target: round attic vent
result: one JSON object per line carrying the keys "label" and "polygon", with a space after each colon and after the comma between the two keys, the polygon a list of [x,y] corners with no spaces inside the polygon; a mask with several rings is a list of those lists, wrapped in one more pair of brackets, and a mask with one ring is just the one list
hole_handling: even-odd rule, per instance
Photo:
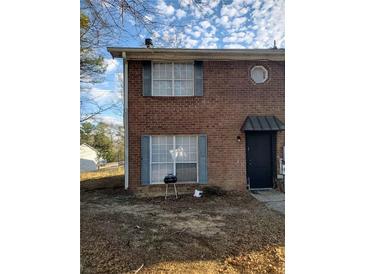
{"label": "round attic vent", "polygon": [[250,76],[251,74],[251,78],[256,84],[260,84],[265,82],[268,78],[268,73],[267,69],[263,66],[254,66],[251,70]]}

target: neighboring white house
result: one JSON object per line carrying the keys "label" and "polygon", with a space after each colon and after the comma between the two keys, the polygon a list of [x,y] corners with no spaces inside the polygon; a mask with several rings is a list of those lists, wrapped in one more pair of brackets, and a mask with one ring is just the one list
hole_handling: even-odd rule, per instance
{"label": "neighboring white house", "polygon": [[97,150],[90,146],[86,144],[82,144],[80,147],[80,172],[90,171],[94,171],[98,170],[98,165],[99,159]]}

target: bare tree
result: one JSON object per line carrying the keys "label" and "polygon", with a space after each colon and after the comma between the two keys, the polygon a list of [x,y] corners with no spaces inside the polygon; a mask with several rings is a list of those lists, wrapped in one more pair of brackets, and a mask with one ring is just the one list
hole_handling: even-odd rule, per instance
{"label": "bare tree", "polygon": [[[81,3],[81,12],[90,18],[90,27],[81,34],[82,38],[84,37],[86,33],[92,33],[93,39],[86,39],[86,41],[80,40],[85,43],[94,48],[104,47],[115,41],[119,42],[126,39],[135,38],[139,33],[144,32],[151,34],[152,32],[160,23],[152,18],[158,18],[162,15],[152,2],[147,0],[83,0]],[[135,28],[132,33],[125,27],[127,22],[130,22]]]}
{"label": "bare tree", "polygon": [[[91,119],[95,119],[101,113],[112,110],[117,112],[121,110],[121,101],[101,103],[99,99],[92,96],[91,89],[94,83],[103,82],[106,66],[102,53],[105,47],[123,40],[134,37],[143,31],[150,33],[156,24],[152,19],[157,15],[157,11],[150,1],[142,0],[81,0],[80,27],[80,122],[84,122]],[[132,35],[125,26],[127,21],[133,23],[136,29]]]}
{"label": "bare tree", "polygon": [[[185,26],[174,25],[171,21],[166,19],[166,15],[161,13],[152,1],[148,0],[82,0],[80,4],[81,6],[80,21],[80,89],[81,93],[80,100],[80,122],[84,122],[88,120],[93,119],[105,111],[120,111],[122,102],[110,102],[101,104],[100,101],[93,97],[90,90],[94,83],[103,82],[106,67],[102,53],[106,46],[113,44],[117,45],[124,42],[125,43],[130,39],[141,39],[141,34],[152,36],[158,30],[172,28],[182,28]],[[178,45],[182,41],[162,41],[161,38],[156,37],[155,44],[164,46],[173,45]],[[200,9],[204,8],[202,1],[196,0],[190,0],[191,4]],[[133,32],[126,28],[127,23],[134,26]]]}

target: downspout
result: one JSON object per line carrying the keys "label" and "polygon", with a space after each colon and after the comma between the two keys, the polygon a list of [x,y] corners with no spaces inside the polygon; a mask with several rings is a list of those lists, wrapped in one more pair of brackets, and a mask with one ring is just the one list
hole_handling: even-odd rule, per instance
{"label": "downspout", "polygon": [[127,190],[129,185],[129,172],[128,151],[128,145],[129,141],[128,134],[128,63],[127,59],[126,52],[122,52],[123,64],[123,71],[124,75],[123,79],[124,93],[124,104],[123,108],[124,124],[124,173],[124,182],[125,190]]}

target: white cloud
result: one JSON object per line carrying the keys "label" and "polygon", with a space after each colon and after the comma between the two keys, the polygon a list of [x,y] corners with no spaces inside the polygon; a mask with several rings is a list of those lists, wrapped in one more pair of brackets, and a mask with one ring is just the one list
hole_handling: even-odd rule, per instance
{"label": "white cloud", "polygon": [[198,9],[199,8],[194,8],[193,10],[192,8],[193,14],[193,15],[196,19],[200,19],[203,18],[204,13],[203,15],[202,10]]}
{"label": "white cloud", "polygon": [[212,36],[208,36],[205,34],[203,35],[206,35],[202,38],[201,43],[199,46],[199,48],[217,48],[217,42],[220,40],[216,37]]}
{"label": "white cloud", "polygon": [[107,67],[106,66],[106,71],[109,72],[111,72],[115,70],[118,64],[118,61],[115,59],[105,59],[104,62]]}
{"label": "white cloud", "polygon": [[173,6],[172,5],[168,5],[165,12],[166,12],[167,15],[173,15],[174,14],[174,10],[175,10]]}
{"label": "white cloud", "polygon": [[169,30],[165,30],[162,35],[162,39],[168,44],[165,46],[180,47],[191,48],[195,47],[198,43],[199,41],[196,39],[195,35],[197,31],[193,31],[193,29],[188,25],[183,31],[178,28],[170,28]]}
{"label": "white cloud", "polygon": [[116,126],[123,126],[123,121],[122,117],[111,116],[105,115],[99,115],[95,120],[102,122],[109,125]]}
{"label": "white cloud", "polygon": [[233,17],[239,15],[239,13],[237,8],[232,2],[232,5],[226,5],[222,6],[220,14],[222,15],[220,16],[224,16],[226,15],[230,17]]}
{"label": "white cloud", "polygon": [[246,37],[246,33],[244,32],[232,32],[230,35],[223,38],[223,42],[226,43],[242,43],[244,40],[245,35]]}
{"label": "white cloud", "polygon": [[243,37],[243,41],[249,45],[251,44],[255,37],[255,34],[252,32],[247,32],[244,38]]}
{"label": "white cloud", "polygon": [[205,31],[200,27],[198,26],[194,26],[191,30],[191,28],[189,25],[185,30],[186,33],[196,38],[197,38],[201,37],[202,33],[203,32]]}
{"label": "white cloud", "polygon": [[231,49],[235,49],[246,48],[241,44],[226,44],[225,46],[224,44],[224,48]]}
{"label": "white cloud", "polygon": [[170,31],[165,30],[162,34],[162,38],[165,42],[169,42],[171,39],[169,32]]}
{"label": "white cloud", "polygon": [[247,21],[247,18],[245,17],[237,17],[239,18],[235,18],[232,22],[232,27],[238,29],[239,29],[241,25]]}
{"label": "white cloud", "polygon": [[205,29],[209,28],[211,25],[209,21],[207,20],[204,21],[199,24]]}
{"label": "white cloud", "polygon": [[193,34],[194,37],[199,38],[201,35],[202,34],[201,31],[194,31]]}
{"label": "white cloud", "polygon": [[252,16],[253,25],[257,27],[256,36],[253,42],[255,47],[264,48],[268,48],[273,46],[274,40],[276,40],[278,47],[284,47],[284,34],[285,30],[284,13],[285,8],[284,5],[284,0],[275,1],[269,0],[263,2],[257,1],[253,4],[254,10]]}
{"label": "white cloud", "polygon": [[[284,47],[284,34],[285,30],[284,17],[284,0],[249,0],[245,1],[237,0],[233,0],[231,4],[223,5],[220,11],[220,18],[215,19],[215,23],[219,28],[223,28],[223,33],[229,33],[221,38],[227,48],[243,47],[258,48],[271,48],[273,45],[275,39],[278,47]],[[238,35],[238,33],[243,33],[246,35]]]}
{"label": "white cloud", "polygon": [[186,12],[183,10],[182,9],[178,9],[176,12],[176,16],[179,20],[180,19],[186,16]]}
{"label": "white cloud", "polygon": [[120,91],[114,91],[106,89],[102,89],[94,87],[92,87],[88,93],[89,97],[98,103],[111,103],[119,101],[122,99],[122,96]]}
{"label": "white cloud", "polygon": [[161,37],[161,35],[156,31],[152,31],[152,37],[151,38],[153,39]]}
{"label": "white cloud", "polygon": [[212,9],[216,8],[218,6],[219,2],[220,1],[210,1],[207,3],[209,8]]}
{"label": "white cloud", "polygon": [[175,10],[175,8],[171,5],[167,5],[164,0],[159,0],[157,5],[157,9],[163,14],[167,15],[168,16],[172,16],[174,14]]}
{"label": "white cloud", "polygon": [[205,0],[200,2],[203,2],[199,5],[192,4],[193,0],[180,0],[180,5],[185,8],[189,6],[190,12],[196,19],[202,19],[211,16],[215,13],[215,8],[219,5],[220,1],[218,0]]}
{"label": "white cloud", "polygon": [[239,13],[241,16],[246,14],[249,10],[249,8],[245,7],[239,10],[241,11]]}
{"label": "white cloud", "polygon": [[228,37],[223,38],[223,42],[226,43],[231,43],[238,42],[238,39],[239,38],[230,36]]}
{"label": "white cloud", "polygon": [[108,96],[108,95],[111,91],[110,90],[102,89],[94,87],[92,87],[89,93],[92,98],[99,98],[103,97]]}
{"label": "white cloud", "polygon": [[[202,0],[202,4],[198,7],[191,4],[193,0],[179,0],[178,9],[174,8],[171,3],[165,0],[157,0],[158,7],[164,9],[163,14],[168,15],[166,22],[170,25],[170,23],[175,23],[183,27],[164,27],[157,31],[155,37],[162,41],[161,45],[169,47],[185,47],[212,48],[221,46],[220,42],[224,42],[222,46],[229,48],[269,48],[273,46],[273,41],[276,40],[278,47],[285,47],[284,36],[284,0],[238,0],[226,1],[226,4],[219,0],[215,1]],[[178,21],[184,18],[189,18],[188,25],[184,20]]]}
{"label": "white cloud", "polygon": [[186,37],[185,42],[185,47],[189,48],[193,48],[194,47],[198,44],[198,40],[195,40],[189,37]]}
{"label": "white cloud", "polygon": [[222,25],[225,28],[230,28],[231,24],[231,23],[228,16],[226,15],[224,16],[220,17],[222,18],[217,18],[215,22],[218,24]]}
{"label": "white cloud", "polygon": [[183,7],[187,7],[190,3],[192,1],[188,0],[179,0],[179,5]]}

